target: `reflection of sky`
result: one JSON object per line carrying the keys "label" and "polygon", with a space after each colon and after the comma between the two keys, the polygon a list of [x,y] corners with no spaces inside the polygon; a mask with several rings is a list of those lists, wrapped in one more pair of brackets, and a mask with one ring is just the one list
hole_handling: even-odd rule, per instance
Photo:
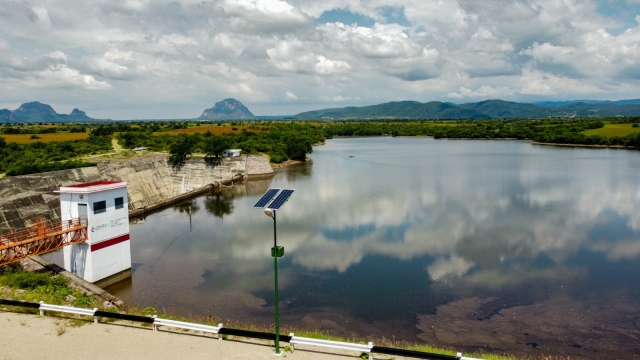
{"label": "reflection of sky", "polygon": [[[452,298],[482,293],[491,296],[564,282],[573,282],[577,294],[588,290],[594,281],[606,283],[609,290],[617,277],[637,278],[640,254],[640,191],[638,174],[640,153],[632,151],[543,147],[516,141],[464,141],[415,138],[333,139],[313,150],[314,165],[280,170],[271,184],[267,181],[259,190],[246,195],[242,186],[226,190],[224,197],[231,203],[233,212],[222,217],[211,216],[205,198],[199,198],[191,216],[193,231],[189,232],[188,213],[170,209],[149,218],[145,223],[132,226],[133,261],[142,264],[139,273],[148,282],[161,273],[165,258],[183,258],[197,276],[183,279],[185,286],[207,293],[243,290],[272,303],[272,259],[269,254],[273,233],[273,222],[252,205],[268,186],[297,189],[289,202],[278,213],[278,244],[286,247],[280,270],[283,301],[291,301],[290,308],[307,309],[330,306],[368,318],[389,317],[427,312]],[[388,300],[397,303],[396,310],[384,308]],[[593,269],[605,271],[594,276]]]}

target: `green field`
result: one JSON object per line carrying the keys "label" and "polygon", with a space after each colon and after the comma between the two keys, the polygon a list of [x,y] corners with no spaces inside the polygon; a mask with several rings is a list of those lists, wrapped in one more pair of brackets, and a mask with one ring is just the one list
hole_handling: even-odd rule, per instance
{"label": "green field", "polygon": [[634,124],[606,124],[603,128],[588,130],[582,133],[588,136],[598,135],[605,137],[623,137],[631,134],[640,133],[640,127],[634,128],[631,126]]}

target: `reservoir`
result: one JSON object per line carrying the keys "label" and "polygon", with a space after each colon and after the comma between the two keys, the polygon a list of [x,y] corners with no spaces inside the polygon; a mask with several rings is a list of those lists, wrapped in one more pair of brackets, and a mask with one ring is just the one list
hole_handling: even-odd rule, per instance
{"label": "reservoir", "polygon": [[313,149],[312,163],[278,169],[273,179],[253,181],[224,188],[221,193],[203,196],[131,223],[133,278],[106,289],[130,306],[152,306],[159,312],[224,323],[228,326],[254,324],[262,330],[273,330],[273,222],[253,205],[269,187],[296,189],[294,194],[277,214],[278,244],[286,249],[279,263],[281,329],[314,329],[359,340],[380,339],[425,343],[464,351],[482,349],[521,354],[559,354],[591,358],[627,357],[640,351],[640,151],[540,146],[521,141],[447,140],[377,137],[332,139]]}

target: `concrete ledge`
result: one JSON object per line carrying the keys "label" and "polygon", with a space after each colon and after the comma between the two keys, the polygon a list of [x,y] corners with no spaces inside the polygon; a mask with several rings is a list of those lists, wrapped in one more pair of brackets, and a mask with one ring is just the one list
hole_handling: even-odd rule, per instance
{"label": "concrete ledge", "polygon": [[101,288],[107,287],[114,284],[127,279],[131,278],[132,274],[131,268],[124,270],[112,275],[97,281],[93,284]]}

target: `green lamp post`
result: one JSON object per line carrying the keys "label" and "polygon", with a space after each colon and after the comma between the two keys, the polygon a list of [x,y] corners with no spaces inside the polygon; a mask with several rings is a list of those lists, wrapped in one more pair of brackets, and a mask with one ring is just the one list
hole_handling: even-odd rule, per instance
{"label": "green lamp post", "polygon": [[274,259],[275,289],[275,355],[281,355],[279,343],[280,338],[279,323],[279,298],[278,275],[278,258],[284,256],[284,247],[277,245],[276,218],[276,210],[280,209],[290,197],[294,191],[289,189],[269,189],[263,196],[254,206],[254,208],[264,208],[264,213],[273,219],[274,229],[274,244],[271,250],[271,255]]}

